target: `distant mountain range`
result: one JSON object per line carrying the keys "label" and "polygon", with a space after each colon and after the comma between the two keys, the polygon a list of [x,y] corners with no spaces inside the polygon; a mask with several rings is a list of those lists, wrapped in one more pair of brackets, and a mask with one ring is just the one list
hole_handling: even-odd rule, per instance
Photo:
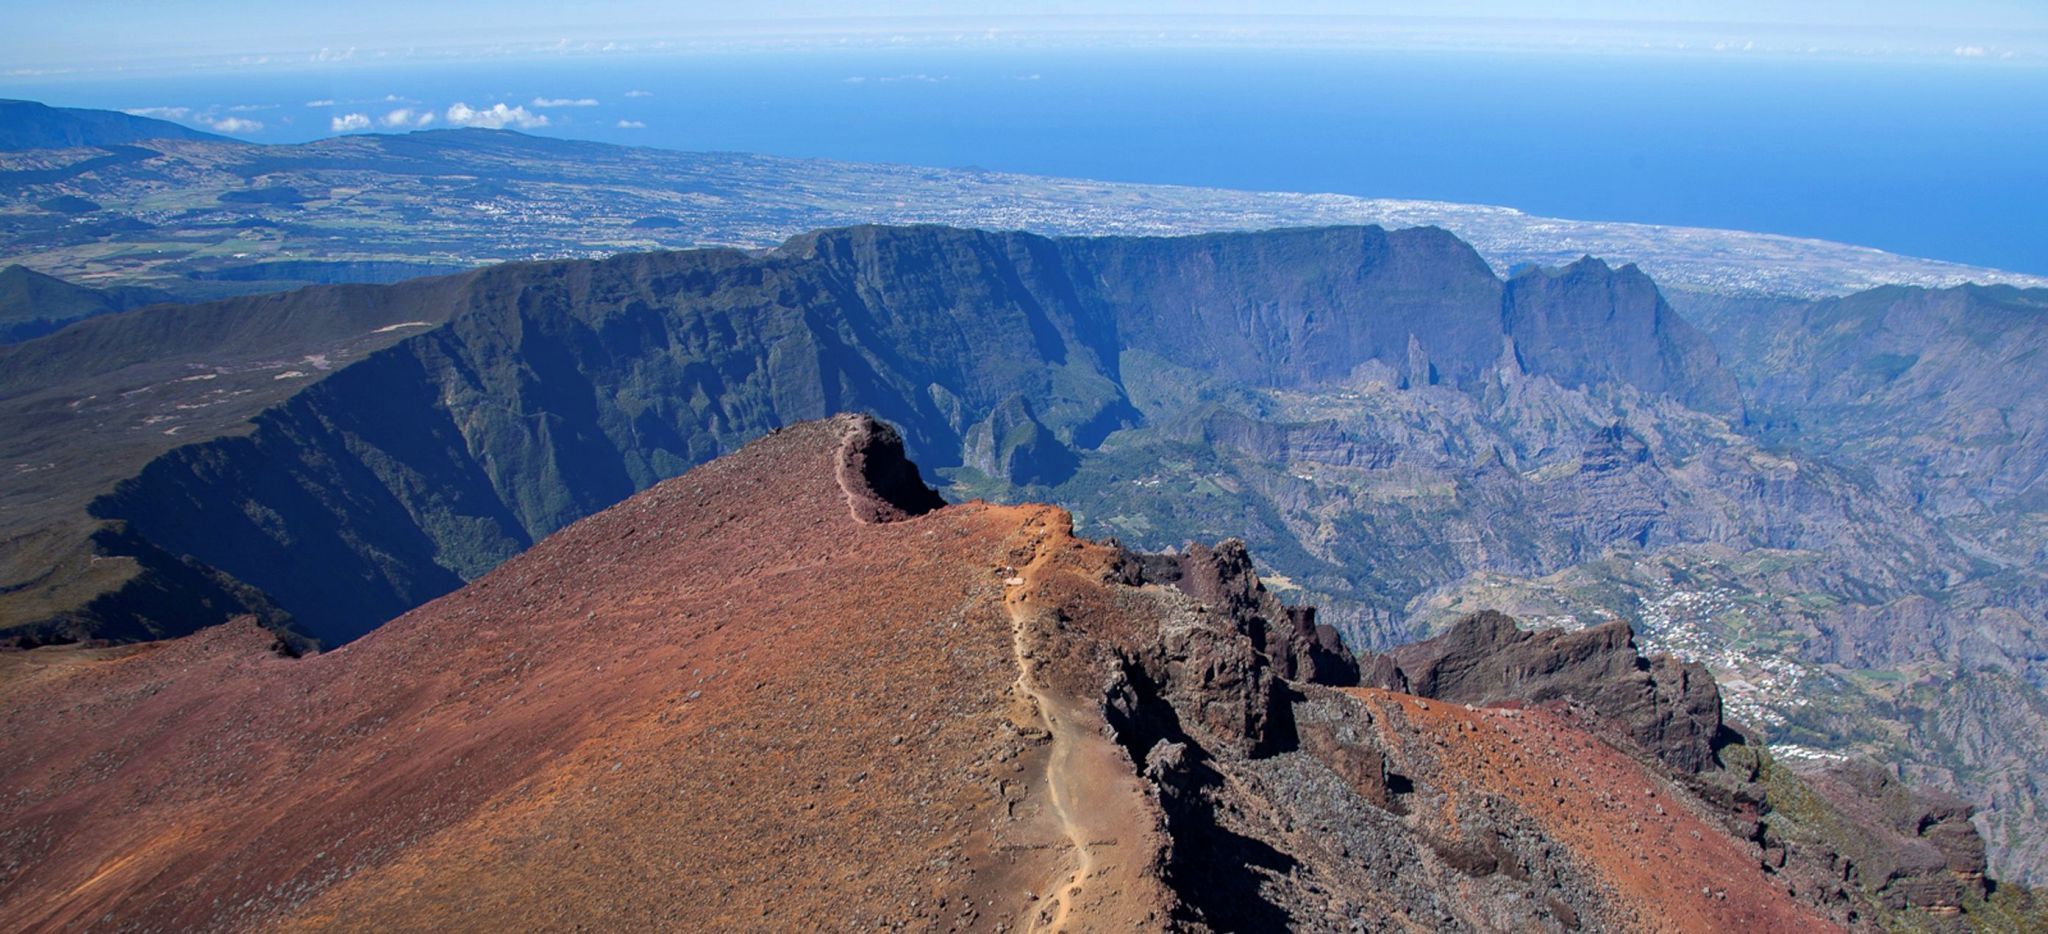
{"label": "distant mountain range", "polygon": [[[73,503],[40,519],[69,524],[90,499],[93,515],[264,590],[307,635],[338,644],[478,574],[569,522],[780,425],[849,409],[871,411],[898,425],[928,468],[1001,489],[1051,487],[1128,537],[1100,497],[1144,478],[1114,459],[1133,444],[1181,444],[1180,433],[1240,412],[1205,400],[1380,382],[1405,391],[1482,397],[1506,377],[1561,387],[1622,387],[1645,400],[1735,417],[1741,402],[1706,338],[1673,314],[1641,272],[1589,262],[1501,282],[1471,248],[1442,231],[1347,228],[1174,238],[1051,239],[940,228],[862,228],[811,234],[759,259],[731,250],[626,255],[608,260],[515,265],[380,288],[334,287],[100,319],[0,352],[0,396],[10,461],[67,452],[98,466],[152,458],[137,474],[21,471],[12,478],[24,501]],[[79,635],[148,630],[136,615],[87,591],[48,620]],[[1394,607],[1409,595],[1375,586],[1335,607],[1357,635],[1375,644],[1396,628],[1350,601]],[[1885,548],[1864,559],[1888,583],[1926,572]],[[1168,544],[1219,517],[1161,517]],[[1407,575],[1377,561],[1354,561],[1352,573]],[[1264,542],[1265,520],[1230,522]],[[1203,443],[1221,452],[1242,441],[1221,433]],[[1591,413],[1578,429],[1604,437],[1605,422]],[[1594,353],[1583,342],[1597,328],[1605,343]],[[1121,508],[1143,509],[1142,484]],[[1587,545],[1623,536],[1596,530]],[[203,619],[195,605],[170,616]]]}
{"label": "distant mountain range", "polygon": [[[0,151],[0,257],[58,277],[97,285],[141,284],[200,299],[328,282],[379,282],[503,261],[601,256],[620,251],[709,246],[768,248],[806,230],[862,223],[930,223],[1057,235],[1163,235],[1325,225],[1439,226],[1474,245],[1500,276],[1524,264],[1562,266],[1588,254],[1640,266],[1669,291],[1722,295],[1821,297],[1888,285],[1950,286],[1966,282],[2045,286],[2048,278],[1903,257],[1844,244],[1743,232],[1533,217],[1507,208],[1316,194],[1256,192],[1086,181],[978,171],[635,148],[474,129],[349,136],[284,147],[222,140],[127,115],[42,108],[26,122],[36,140],[78,138],[75,148]],[[110,123],[159,137],[147,147],[97,128]]]}

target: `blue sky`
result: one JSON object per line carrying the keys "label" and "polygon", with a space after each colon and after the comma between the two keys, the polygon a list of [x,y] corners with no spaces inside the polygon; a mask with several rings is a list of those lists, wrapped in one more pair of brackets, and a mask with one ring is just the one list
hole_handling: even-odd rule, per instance
{"label": "blue sky", "polygon": [[3,0],[0,11],[10,26],[0,38],[0,75],[162,69],[344,65],[353,62],[560,54],[792,48],[833,43],[915,44],[1342,44],[1570,51],[1725,52],[1962,59],[2048,64],[2048,4],[2037,0],[1952,0],[1936,3],[1889,0],[1740,0],[1657,2],[1526,0],[1387,0],[1372,2],[1202,0],[1169,4],[1113,0],[953,3],[911,0],[865,3],[781,0],[718,4],[607,0],[570,4],[524,0],[363,0],[311,3],[298,0]]}

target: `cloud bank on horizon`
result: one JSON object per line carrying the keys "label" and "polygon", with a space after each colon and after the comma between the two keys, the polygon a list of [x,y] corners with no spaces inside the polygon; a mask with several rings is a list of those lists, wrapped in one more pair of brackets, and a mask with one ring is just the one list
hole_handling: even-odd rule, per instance
{"label": "cloud bank on horizon", "polygon": [[[500,101],[482,109],[458,101],[439,114],[434,111],[404,107],[393,109],[377,117],[361,112],[337,113],[330,118],[330,130],[335,133],[363,132],[376,128],[407,130],[426,128],[441,120],[454,127],[534,129],[549,126],[547,115],[533,113],[524,106],[509,106]],[[128,111],[140,115],[179,118],[168,111],[183,111],[185,108],[144,108]],[[323,105],[332,106],[335,101],[309,101],[308,106]],[[586,106],[578,100],[558,106]],[[535,106],[549,106],[536,99]]]}
{"label": "cloud bank on horizon", "polygon": [[266,125],[263,121],[233,114],[271,109],[271,105],[233,105],[233,106],[198,109],[182,106],[152,106],[128,108],[124,112],[134,115],[186,123],[230,135],[247,135],[262,131]]}
{"label": "cloud bank on horizon", "polygon": [[[158,68],[338,67],[404,61],[558,55],[653,54],[714,50],[771,51],[826,45],[1000,46],[1007,44],[1098,46],[1160,45],[1343,46],[1386,48],[1883,57],[2048,64],[2048,5],[2031,0],[1662,0],[1465,0],[1451,12],[1429,0],[1268,0],[1190,0],[1168,5],[1121,0],[982,0],[972,3],[913,0],[836,4],[815,0],[757,0],[742,19],[707,4],[653,4],[638,0],[597,0],[569,8],[527,0],[453,0],[444,4],[366,0],[345,7],[280,0],[166,0],[140,5],[114,0],[78,0],[14,10],[0,48],[0,78]],[[588,105],[534,101],[535,107]]]}

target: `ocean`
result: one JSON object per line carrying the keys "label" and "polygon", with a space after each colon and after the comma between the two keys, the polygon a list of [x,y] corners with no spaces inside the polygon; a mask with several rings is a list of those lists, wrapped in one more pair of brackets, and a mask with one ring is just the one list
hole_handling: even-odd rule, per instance
{"label": "ocean", "polygon": [[1501,204],[1548,216],[1737,228],[1845,241],[1916,255],[2048,275],[2048,69],[1974,60],[1940,64],[1774,58],[1298,50],[1014,50],[997,53],[905,49],[458,61],[64,77],[0,77],[0,94],[71,106],[143,109],[197,126],[233,119],[234,136],[271,143],[318,138],[355,113],[381,133],[386,123],[446,126],[451,105],[548,121],[526,132],[677,149],[743,151],[1163,183]]}

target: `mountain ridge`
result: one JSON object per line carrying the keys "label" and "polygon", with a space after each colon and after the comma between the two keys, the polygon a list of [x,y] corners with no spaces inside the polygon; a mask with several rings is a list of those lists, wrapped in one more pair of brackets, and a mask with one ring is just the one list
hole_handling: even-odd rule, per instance
{"label": "mountain ridge", "polygon": [[1073,536],[1069,516],[1049,506],[935,505],[892,430],[863,416],[794,424],[565,529],[482,578],[341,649],[294,659],[246,621],[130,648],[57,647],[0,655],[0,706],[49,714],[0,718],[4,781],[23,792],[0,799],[0,836],[21,859],[0,862],[0,916],[25,927],[111,917],[160,926],[605,924],[697,928],[841,921],[1133,929],[1350,928],[1823,927],[2031,910],[2013,889],[1997,904],[1927,886],[1899,906],[1841,879],[1837,843],[1803,838],[1779,862],[1753,838],[1754,807],[1716,785],[1768,796],[1731,745],[1703,783],[1594,737],[1570,702],[1480,707],[1345,685],[1346,671],[1282,673],[1275,647],[1302,644],[1304,617],[1271,599],[1236,546],[1152,556]]}
{"label": "mountain ridge", "polygon": [[20,265],[8,265],[0,269],[0,344],[19,342],[51,333],[84,318],[173,301],[170,293],[143,287],[118,287],[107,290],[93,289],[39,273]]}
{"label": "mountain ridge", "polygon": [[[398,287],[347,287],[175,311],[201,330],[234,320],[222,339],[272,332],[349,296],[373,296],[400,319],[426,295],[436,307],[466,309],[399,340],[320,380],[217,443],[169,449],[91,511],[278,593],[279,569],[352,566],[340,553],[272,560],[309,543],[351,540],[370,562],[284,604],[298,614],[372,605],[355,624],[316,623],[313,634],[352,635],[477,573],[556,528],[786,420],[866,404],[903,427],[928,465],[959,465],[970,430],[1008,402],[1029,397],[1050,451],[1089,447],[1139,416],[1121,387],[1120,358],[1128,349],[1197,354],[1189,363],[1227,378],[1287,386],[1335,377],[1370,359],[1420,366],[1418,379],[1471,388],[1513,337],[1502,330],[1559,314],[1572,303],[1521,306],[1471,249],[1442,231],[1339,228],[1173,239],[1053,240],[932,228],[853,228],[811,236],[758,260],[718,251],[512,267]],[[1627,339],[1649,342],[1657,367],[1602,372],[1538,341],[1517,350],[1532,371],[1660,381],[1657,388],[1712,393],[1713,352],[1654,296],[1630,286],[1631,305],[1606,306],[1603,316],[1650,320]],[[376,472],[350,445],[418,452],[370,462],[399,465],[400,474],[301,476],[287,483],[273,471],[300,451],[327,450],[320,463]],[[22,359],[69,360],[66,345],[91,346],[146,319],[96,322],[23,348]],[[490,427],[497,399],[563,420],[556,428]],[[1190,332],[1156,319],[1162,307],[1211,307]],[[14,392],[65,393],[36,376],[22,375]],[[341,524],[309,538],[306,520],[326,510]],[[387,413],[370,419],[340,399],[358,399]],[[152,511],[176,502],[198,511],[175,518]],[[509,353],[521,361],[512,372],[485,362]],[[419,411],[447,412],[410,435]],[[289,534],[260,516],[294,516]],[[1604,264],[1573,275],[1616,277]],[[1433,320],[1424,345],[1411,322]],[[243,462],[272,478],[239,474]],[[209,504],[210,488],[233,499]],[[266,319],[228,309],[265,309]]]}
{"label": "mountain ridge", "polygon": [[0,99],[0,150],[50,149],[124,144],[157,139],[222,142],[231,141],[226,137],[200,131],[169,121],[105,110],[48,106],[35,101]]}

